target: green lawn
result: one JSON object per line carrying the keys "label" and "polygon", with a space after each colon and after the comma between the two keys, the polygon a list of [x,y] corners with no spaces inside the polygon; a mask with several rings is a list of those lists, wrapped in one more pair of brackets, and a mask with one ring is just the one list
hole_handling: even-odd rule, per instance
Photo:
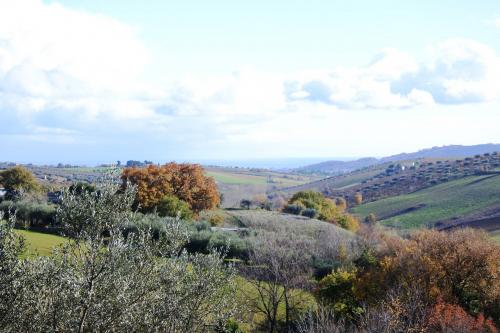
{"label": "green lawn", "polygon": [[24,230],[16,230],[14,231],[25,238],[27,250],[27,255],[32,255],[37,253],[40,255],[50,255],[52,248],[63,243],[67,241],[65,238],[55,235],[36,232]]}
{"label": "green lawn", "polygon": [[[388,226],[404,229],[416,228],[428,225],[440,220],[466,216],[494,206],[500,205],[500,175],[495,176],[473,176],[441,184],[409,194],[384,199],[369,203],[353,208],[352,211],[363,218],[370,213],[373,213],[382,220],[381,223]],[[391,217],[387,217],[413,207],[422,207],[417,209]]]}

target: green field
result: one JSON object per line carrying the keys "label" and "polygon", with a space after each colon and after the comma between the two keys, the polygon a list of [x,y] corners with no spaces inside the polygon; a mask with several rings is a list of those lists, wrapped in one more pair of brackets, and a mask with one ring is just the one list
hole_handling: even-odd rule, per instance
{"label": "green field", "polygon": [[226,184],[239,185],[237,184],[244,185],[251,185],[266,184],[267,180],[267,177],[249,175],[236,173],[222,172],[209,171],[205,173],[211,177],[215,178],[216,181]]}
{"label": "green field", "polygon": [[354,213],[364,218],[368,214],[373,213],[380,219],[382,224],[392,227],[408,229],[426,226],[438,221],[475,214],[490,208],[500,205],[500,175],[489,176],[468,177],[434,186],[410,194],[392,197],[361,205],[352,209]]}
{"label": "green field", "polygon": [[281,187],[298,185],[306,183],[314,179],[314,177],[293,175],[289,175],[270,171],[263,171],[259,172],[253,171],[236,171],[228,169],[210,169],[206,171],[207,175],[214,178],[218,182],[229,185],[260,185],[273,184]]}
{"label": "green field", "polygon": [[26,255],[32,255],[36,254],[43,255],[50,255],[52,248],[61,244],[67,241],[65,238],[55,235],[36,232],[24,230],[15,230],[16,233],[24,237],[26,243],[27,251]]}

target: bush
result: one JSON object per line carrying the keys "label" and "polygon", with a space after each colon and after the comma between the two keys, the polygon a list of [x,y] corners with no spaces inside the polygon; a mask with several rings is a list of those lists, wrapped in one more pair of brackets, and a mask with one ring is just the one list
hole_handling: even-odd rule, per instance
{"label": "bush", "polygon": [[173,195],[167,195],[160,200],[157,205],[156,208],[158,215],[163,217],[167,216],[174,217],[179,217],[180,219],[187,220],[192,219],[194,213],[190,209],[189,205],[185,202]]}
{"label": "bush", "polygon": [[351,270],[337,269],[320,280],[316,293],[321,302],[331,305],[335,312],[350,320],[355,320],[363,313],[363,309],[357,300],[353,292],[355,283],[357,278],[355,270]]}
{"label": "bush", "polygon": [[361,193],[360,194],[359,192],[354,195],[354,201],[356,205],[360,205],[363,201],[363,197]]}
{"label": "bush", "polygon": [[[308,209],[312,209],[316,211],[316,215],[318,219],[326,221],[331,221],[338,215],[339,211],[334,201],[330,199],[324,197],[321,193],[313,191],[301,191],[296,193],[295,193],[289,201],[289,205],[285,207],[285,212],[287,212],[298,215],[302,213],[303,214],[302,210]],[[291,205],[295,205],[303,208],[297,213],[298,209],[294,207],[288,207]],[[307,213],[311,215],[311,212]]]}
{"label": "bush", "polygon": [[316,218],[318,214],[317,213],[316,209],[312,208],[306,208],[306,209],[302,211],[302,215],[311,218]]}
{"label": "bush", "polygon": [[374,225],[377,221],[376,215],[374,213],[370,213],[367,217],[366,215],[365,221],[366,223],[370,224]]}
{"label": "bush", "polygon": [[214,214],[210,216],[208,222],[209,222],[211,226],[219,226],[224,224],[225,219],[223,215],[219,214]]}
{"label": "bush", "polygon": [[343,214],[337,218],[335,222],[341,227],[350,231],[355,232],[359,230],[360,224],[359,226],[359,222],[354,216],[347,214]]}
{"label": "bush", "polygon": [[430,312],[428,319],[428,328],[434,332],[460,332],[483,333],[493,333],[497,331],[492,321],[485,319],[483,315],[481,314],[476,318],[470,315],[462,308],[458,305],[444,303],[441,299],[434,306]]}
{"label": "bush", "polygon": [[45,203],[39,203],[28,201],[15,201],[15,202],[6,200],[0,203],[0,210],[7,216],[9,216],[9,212],[16,212],[16,216],[17,226],[28,228],[29,227],[35,227],[42,228],[53,227],[55,223],[56,210],[55,206]]}
{"label": "bush", "polygon": [[282,211],[289,214],[300,215],[305,208],[306,207],[302,204],[287,204]]}

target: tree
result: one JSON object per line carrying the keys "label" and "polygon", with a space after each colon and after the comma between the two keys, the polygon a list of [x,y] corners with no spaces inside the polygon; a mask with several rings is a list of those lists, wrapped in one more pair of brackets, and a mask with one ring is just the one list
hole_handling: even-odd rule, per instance
{"label": "tree", "polygon": [[[145,331],[174,332],[204,332],[225,326],[235,309],[233,298],[235,285],[233,269],[224,264],[222,253],[214,252],[207,255],[190,255],[181,250],[188,238],[187,232],[178,219],[149,216],[146,222],[143,215],[132,212],[131,207],[136,194],[133,187],[128,187],[124,190],[113,184],[99,185],[95,192],[84,192],[80,195],[64,191],[58,217],[60,223],[72,240],[54,249],[50,257],[18,258],[17,241],[11,241],[12,229],[8,224],[0,224],[0,291],[2,298],[0,306],[0,326],[2,330],[16,332],[44,332],[48,331],[71,332],[141,332]],[[151,218],[161,228],[153,232],[147,223]],[[9,298],[4,287],[10,287],[16,297]],[[136,226],[132,231],[124,233],[131,225]]]}
{"label": "tree", "polygon": [[0,172],[0,184],[2,184],[6,191],[8,197],[12,197],[21,191],[34,192],[41,190],[41,186],[31,172],[25,168],[21,166],[15,166],[4,171]]}
{"label": "tree", "polygon": [[360,303],[354,293],[354,287],[357,277],[355,270],[351,270],[337,269],[323,278],[319,281],[316,293],[321,302],[331,305],[336,313],[350,320],[356,320],[362,315],[363,309]]}
{"label": "tree", "polygon": [[303,293],[297,292],[308,285],[311,272],[307,252],[307,241],[297,236],[284,235],[268,233],[261,233],[254,241],[250,250],[249,257],[250,265],[242,267],[242,272],[256,291],[245,294],[248,299],[252,308],[257,312],[264,314],[266,318],[267,331],[271,333],[279,331],[278,308],[283,305],[285,314],[283,332],[289,332],[292,321],[297,318],[298,310],[302,308],[306,300]]}
{"label": "tree", "polygon": [[446,303],[440,300],[433,307],[428,316],[428,328],[434,332],[460,332],[483,333],[493,333],[497,331],[492,321],[485,319],[483,315],[481,314],[476,318],[467,313],[465,310],[458,305],[450,304]]}
{"label": "tree", "polygon": [[190,209],[189,205],[185,202],[172,195],[168,195],[161,199],[156,208],[159,216],[163,216],[178,217],[184,220],[188,220],[193,217],[193,213]]}
{"label": "tree", "polygon": [[344,198],[340,197],[336,197],[338,198],[335,198],[335,203],[337,207],[340,211],[345,211],[347,208],[347,202]]}
{"label": "tree", "polygon": [[240,206],[241,208],[249,210],[252,203],[252,201],[247,199],[242,199],[240,202]]}
{"label": "tree", "polygon": [[137,186],[137,193],[136,202],[143,210],[151,210],[167,195],[172,195],[187,203],[192,211],[196,214],[203,210],[216,208],[220,203],[220,196],[217,190],[216,184],[213,178],[205,176],[203,168],[199,165],[195,164],[183,164],[169,163],[162,166],[149,165],[143,168],[124,168],[122,175],[123,185],[126,186],[128,182]]}
{"label": "tree", "polygon": [[84,192],[89,192],[87,193],[94,192],[95,190],[95,186],[91,184],[83,182],[78,182],[74,184],[73,184],[69,187],[69,191],[74,193],[75,194],[79,195],[83,193]]}
{"label": "tree", "polygon": [[428,230],[416,232],[407,241],[388,242],[387,254],[381,259],[381,266],[377,270],[383,275],[374,274],[370,276],[377,278],[375,283],[389,288],[396,285],[407,286],[417,285],[419,289],[424,291],[425,302],[432,305],[439,298],[448,303],[456,303],[470,313],[477,314],[482,312],[487,316],[494,318],[500,318],[500,278],[498,272],[500,268],[500,248],[492,242],[484,232],[468,229],[462,229],[450,232],[441,232]]}
{"label": "tree", "polygon": [[343,214],[339,216],[338,216],[335,221],[337,225],[338,225],[343,228],[349,230],[353,232],[357,232],[358,231],[360,226],[358,221],[357,218],[352,215],[348,214]]}
{"label": "tree", "polygon": [[363,199],[362,193],[358,192],[354,195],[354,201],[356,205],[360,205],[362,203]]}
{"label": "tree", "polygon": [[366,216],[365,221],[365,222],[370,224],[372,225],[376,224],[377,220],[377,218],[375,214],[374,213],[370,213],[370,214]]}
{"label": "tree", "polygon": [[304,207],[304,209],[314,209],[317,213],[319,219],[327,221],[331,221],[337,216],[339,212],[333,200],[324,197],[321,193],[313,191],[299,191],[292,196],[289,201],[289,205],[295,205]]}

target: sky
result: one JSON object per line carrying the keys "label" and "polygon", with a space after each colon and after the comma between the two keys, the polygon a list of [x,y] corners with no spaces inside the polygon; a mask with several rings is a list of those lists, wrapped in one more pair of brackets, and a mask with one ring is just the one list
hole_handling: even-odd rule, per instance
{"label": "sky", "polygon": [[249,1],[219,0],[151,0],[147,1],[103,0],[0,0],[0,161],[91,164],[133,159],[159,161],[201,161],[300,158],[351,158],[365,156],[383,156],[449,144],[500,143],[500,2],[496,0],[470,1],[409,1],[259,0]]}

